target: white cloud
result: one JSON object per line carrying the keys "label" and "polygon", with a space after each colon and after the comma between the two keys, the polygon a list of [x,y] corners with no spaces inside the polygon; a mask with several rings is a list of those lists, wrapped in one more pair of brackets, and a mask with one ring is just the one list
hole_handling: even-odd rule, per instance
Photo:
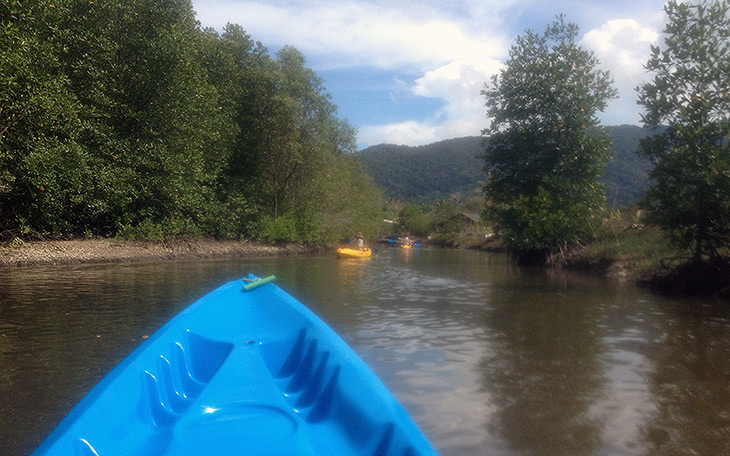
{"label": "white cloud", "polygon": [[385,125],[368,125],[360,127],[358,134],[358,143],[362,145],[372,145],[384,143],[403,145],[418,145],[431,143],[437,141],[436,131],[436,127],[415,121],[407,121],[403,122]]}
{"label": "white cloud", "polygon": [[[415,81],[412,90],[413,95],[443,99],[446,105],[425,122],[401,122],[390,125],[361,127],[358,138],[360,143],[373,144],[380,136],[397,144],[418,145],[446,138],[479,134],[488,124],[484,99],[480,92],[484,84],[502,67],[502,63],[493,58],[486,57],[481,59],[471,58],[455,60],[427,72]],[[609,70],[619,93],[619,98],[611,102],[601,117],[604,124],[639,123],[639,109],[636,103],[635,87],[648,77],[643,67],[648,58],[651,44],[656,44],[659,38],[659,23],[655,23],[653,27],[643,26],[633,19],[613,19],[586,33],[580,43],[585,48],[594,51],[601,63],[601,68]]]}
{"label": "white cloud", "polygon": [[201,23],[220,29],[228,22],[238,23],[256,39],[265,36],[264,45],[281,46],[290,43],[306,54],[323,56],[324,69],[354,66],[371,66],[387,69],[409,67],[424,70],[456,58],[464,58],[480,53],[492,54],[501,48],[500,34],[495,30],[487,36],[470,36],[463,31],[470,29],[463,23],[435,12],[426,5],[408,2],[372,2],[351,0],[338,2],[314,1],[292,6],[291,2],[220,0],[196,0],[197,16]]}
{"label": "white cloud", "polygon": [[[355,125],[359,128],[358,140],[361,146],[385,142],[418,145],[458,136],[477,135],[488,123],[481,88],[499,68],[516,36],[528,28],[539,31],[561,13],[567,13],[567,21],[579,23],[582,19],[593,27],[584,35],[581,45],[594,51],[605,69],[609,69],[622,98],[611,103],[602,118],[604,124],[637,123],[639,118],[634,88],[647,77],[642,66],[649,57],[649,44],[656,42],[662,25],[662,0],[619,0],[615,2],[558,0],[548,3],[538,0],[456,0],[450,3],[439,0],[343,0],[193,0],[201,24],[219,29],[228,22],[240,24],[255,39],[274,49],[290,43],[302,51],[316,71],[339,72],[343,75],[363,68],[383,74],[396,74],[398,79],[390,88],[391,106],[381,105],[380,109],[398,106],[403,118],[387,125]],[[406,112],[402,106],[424,106],[404,101],[425,97],[442,100],[441,107],[433,112]],[[353,88],[341,84],[342,91]],[[375,112],[367,118],[378,118]]]}
{"label": "white cloud", "polygon": [[428,71],[414,82],[411,91],[413,95],[440,99],[445,101],[445,105],[424,122],[399,122],[391,125],[369,126],[361,127],[358,137],[360,144],[374,144],[378,137],[387,137],[389,142],[407,145],[419,145],[447,138],[478,135],[487,124],[483,97],[480,92],[485,82],[503,66],[499,61],[489,58],[455,60],[433,70]]}
{"label": "white cloud", "polygon": [[646,71],[643,66],[649,58],[651,44],[656,44],[660,36],[656,26],[644,26],[634,19],[615,19],[607,22],[598,28],[591,30],[585,34],[581,42],[582,46],[593,51],[600,61],[603,69],[609,70],[619,94],[619,99],[611,103],[602,117],[605,124],[628,123],[639,123],[639,108],[636,104],[636,95],[635,88],[648,78]]}
{"label": "white cloud", "polygon": [[348,1],[342,2],[313,2],[293,8],[287,3],[227,0],[207,0],[205,8],[198,8],[198,20],[219,28],[227,21],[239,23],[256,39],[260,36],[267,36],[264,43],[293,44],[310,59],[317,59],[321,70],[355,67],[372,67],[388,70],[395,69],[417,77],[406,82],[408,91],[394,90],[392,96],[438,98],[446,103],[423,122],[406,120],[388,125],[359,125],[358,143],[367,144],[385,141],[411,145],[423,144],[444,138],[479,134],[486,124],[481,87],[501,65],[495,57],[504,53],[507,46],[503,33],[497,26],[499,10],[510,3],[505,1],[495,2],[491,9],[485,7],[485,1],[455,3],[450,11],[442,2],[429,3]]}
{"label": "white cloud", "polygon": [[474,119],[481,125],[485,117],[484,99],[480,92],[487,81],[503,67],[502,62],[486,57],[480,59],[476,58],[456,60],[434,70],[429,71],[422,77],[416,80],[412,92],[417,95],[434,97],[446,100],[446,106],[439,112],[444,118],[454,122],[474,123]]}

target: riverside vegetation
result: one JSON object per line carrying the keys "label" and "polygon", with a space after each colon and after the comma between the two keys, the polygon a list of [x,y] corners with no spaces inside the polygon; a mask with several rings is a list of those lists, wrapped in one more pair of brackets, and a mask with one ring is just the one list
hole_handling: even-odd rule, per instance
{"label": "riverside vegetation", "polygon": [[[639,102],[646,110],[642,121],[651,129],[639,146],[652,184],[640,209],[605,210],[607,187],[612,205],[631,201],[625,182],[611,181],[611,130],[600,127],[595,116],[615,94],[609,74],[598,69],[599,61],[576,43],[577,27],[560,16],[540,35],[529,30],[517,39],[504,68],[483,89],[491,124],[484,134],[482,197],[468,190],[475,166],[463,175],[455,195],[436,188],[420,195],[441,200],[402,202],[386,199],[355,156],[355,129],[340,119],[322,82],[295,48],[287,46],[273,56],[238,25],[228,24],[221,34],[199,26],[189,0],[136,0],[112,4],[74,0],[55,2],[9,0],[0,5],[0,73],[4,76],[0,93],[0,241],[16,247],[29,239],[96,237],[157,241],[185,238],[275,242],[324,243],[362,231],[370,238],[393,226],[396,232],[427,235],[446,245],[482,244],[488,230],[490,249],[496,244],[522,259],[559,260],[585,268],[612,269],[616,275],[655,276],[654,284],[685,284],[678,291],[728,294],[730,231],[730,97],[727,92],[730,63],[728,2],[723,0],[668,4],[664,47],[653,47],[647,67],[655,78],[639,88]],[[399,225],[383,226],[382,219],[399,219]],[[474,213],[486,220],[474,225]]]}
{"label": "riverside vegetation", "polygon": [[[484,159],[489,174],[484,189],[490,203],[485,214],[510,250],[521,259],[544,261],[575,247],[599,239],[606,193],[598,179],[610,159],[610,138],[598,128],[597,112],[604,109],[608,100],[616,96],[609,74],[599,69],[598,59],[576,43],[577,27],[560,16],[540,35],[529,30],[514,43],[504,68],[483,89],[491,125],[483,132],[487,138]],[[642,121],[656,133],[641,141],[640,152],[654,164],[648,175],[653,181],[642,204],[647,210],[647,221],[662,230],[684,261],[655,283],[676,286],[675,292],[730,294],[730,128],[730,45],[730,3],[724,0],[704,0],[694,3],[671,0],[663,7],[668,18],[662,46],[653,46],[646,67],[653,78],[638,88],[638,103],[643,106]]]}
{"label": "riverside vegetation", "polygon": [[[616,96],[609,74],[599,69],[598,59],[577,44],[578,27],[559,16],[541,35],[530,30],[518,37],[502,70],[483,89],[491,125],[483,133],[486,139],[483,157],[487,174],[483,189],[488,202],[481,212],[506,249],[522,262],[546,263],[575,256],[576,250],[608,261],[608,255],[621,258],[630,250],[651,258],[650,251],[664,250],[663,257],[676,263],[654,277],[651,283],[678,293],[730,295],[730,96],[726,90],[730,83],[730,3],[706,0],[695,3],[668,2],[664,9],[668,17],[663,46],[653,46],[646,66],[654,78],[640,87],[638,102],[646,109],[641,118],[652,134],[643,139],[638,150],[653,164],[648,174],[653,182],[642,202],[650,229],[619,232],[605,215],[606,191],[600,179],[611,159],[611,139],[598,123],[596,113],[604,109],[608,100]],[[650,249],[635,249],[636,244],[648,244]],[[669,246],[669,250],[655,248],[658,244]],[[591,253],[582,247],[593,243]],[[586,259],[572,262],[586,265]]]}
{"label": "riverside vegetation", "polygon": [[356,147],[354,128],[336,116],[337,109],[316,73],[305,66],[305,57],[293,47],[285,47],[273,55],[236,24],[228,24],[221,33],[200,27],[189,0],[132,0],[120,2],[9,0],[0,5],[0,240],[81,237],[118,237],[158,241],[178,237],[210,237],[218,239],[254,239],[270,242],[321,242],[359,231],[375,235],[380,214],[379,191],[351,154]]}

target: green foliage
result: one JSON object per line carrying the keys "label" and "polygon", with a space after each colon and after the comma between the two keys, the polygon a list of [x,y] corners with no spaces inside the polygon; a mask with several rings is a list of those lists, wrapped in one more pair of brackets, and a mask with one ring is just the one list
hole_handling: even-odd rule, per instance
{"label": "green foliage", "polygon": [[460,233],[463,229],[464,223],[462,220],[462,212],[459,206],[453,202],[444,200],[437,203],[436,207],[433,214],[430,231],[438,235],[446,235],[454,233]]}
{"label": "green foliage", "polygon": [[0,147],[0,230],[15,233],[25,230],[56,233],[67,230],[78,221],[77,209],[85,203],[84,186],[89,174],[87,159],[79,143],[79,105],[69,87],[69,81],[63,72],[53,39],[58,33],[47,24],[55,20],[57,13],[54,9],[31,2],[12,2],[4,5],[0,35]]}
{"label": "green foliage", "polygon": [[625,207],[620,210],[616,209],[612,210],[611,216],[598,239],[586,245],[586,248],[575,252],[575,258],[571,261],[585,266],[606,267],[613,264],[615,268],[622,270],[627,274],[636,275],[642,278],[646,278],[663,269],[663,263],[673,255],[672,251],[665,238],[657,227],[649,226],[644,226],[640,215],[641,211],[637,211],[635,207]]}
{"label": "green foliage", "polygon": [[380,202],[381,192],[375,185],[370,177],[363,172],[355,157],[349,154],[342,154],[332,158],[331,162],[322,165],[321,183],[318,194],[308,201],[320,216],[318,220],[322,231],[326,239],[335,239],[350,236],[357,232],[363,232],[366,237],[374,237],[379,234],[380,221],[382,217]]}
{"label": "green foliage", "polygon": [[279,242],[288,240],[301,241],[303,234],[297,225],[297,220],[294,216],[284,215],[276,219],[270,218],[266,219],[260,236],[263,239],[270,242]]}
{"label": "green foliage", "polygon": [[649,212],[649,221],[664,229],[679,248],[692,251],[695,261],[706,255],[718,257],[721,249],[730,247],[730,95],[728,91],[730,84],[730,5],[725,1],[704,1],[694,4],[671,1],[664,7],[669,19],[665,31],[666,36],[663,48],[653,46],[651,56],[646,66],[655,78],[639,88],[639,102],[646,109],[642,119],[647,126],[666,126],[664,133],[642,141],[641,152],[650,158],[655,166],[650,175],[655,183],[648,192],[645,205]]}
{"label": "green foliage", "polygon": [[230,23],[221,36],[210,30],[201,30],[189,0],[133,0],[117,2],[10,0],[0,5],[0,232],[3,236],[92,234],[129,236],[148,240],[207,235],[230,238],[257,236],[273,240],[318,241],[344,235],[344,230],[374,230],[379,214],[377,189],[347,154],[354,151],[354,129],[339,119],[320,78],[306,66],[303,54],[287,46],[274,58],[238,26]]}
{"label": "green foliage", "polygon": [[521,195],[511,201],[510,206],[503,209],[500,213],[501,218],[500,235],[507,245],[520,250],[539,251],[573,241],[595,238],[600,224],[601,211],[597,211],[589,204],[577,204],[573,201],[562,201],[557,197],[541,186],[536,195],[527,196]]}
{"label": "green foliage", "polygon": [[8,248],[19,248],[25,245],[25,242],[21,239],[17,237],[14,237],[8,244]]}
{"label": "green foliage", "polygon": [[159,222],[154,222],[151,220],[145,220],[136,225],[128,225],[122,226],[116,236],[123,239],[141,240],[151,242],[158,242],[187,237],[201,237],[204,233],[189,219],[175,219],[169,218]]}
{"label": "green foliage", "polygon": [[406,203],[399,213],[400,230],[400,234],[416,236],[425,236],[429,235],[431,231],[432,213],[431,207],[425,204],[417,204]]}
{"label": "green foliage", "polygon": [[502,234],[512,249],[536,251],[553,249],[565,244],[583,241],[591,237],[595,218],[605,203],[605,190],[598,180],[610,158],[610,139],[597,128],[596,112],[604,109],[608,100],[616,95],[607,73],[596,69],[598,62],[592,53],[582,49],[575,41],[578,31],[574,24],[565,24],[562,15],[540,36],[528,30],[513,46],[506,66],[483,91],[492,123],[486,132],[485,168],[489,174],[485,192],[491,203],[486,212],[498,233]]}

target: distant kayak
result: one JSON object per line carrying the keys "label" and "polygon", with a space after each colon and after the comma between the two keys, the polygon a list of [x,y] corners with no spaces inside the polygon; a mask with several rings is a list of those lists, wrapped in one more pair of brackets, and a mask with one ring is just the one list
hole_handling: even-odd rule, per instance
{"label": "distant kayak", "polygon": [[342,248],[338,248],[336,251],[336,255],[341,258],[359,258],[368,257],[372,255],[371,249],[364,247],[362,251],[358,249]]}
{"label": "distant kayak", "polygon": [[389,456],[436,456],[435,451],[393,396],[368,367],[336,333],[303,305],[272,283],[273,276],[259,280],[251,276],[247,279],[230,282],[211,292],[178,314],[108,374],[69,414],[32,456],[131,456],[135,455],[182,456],[382,455]]}

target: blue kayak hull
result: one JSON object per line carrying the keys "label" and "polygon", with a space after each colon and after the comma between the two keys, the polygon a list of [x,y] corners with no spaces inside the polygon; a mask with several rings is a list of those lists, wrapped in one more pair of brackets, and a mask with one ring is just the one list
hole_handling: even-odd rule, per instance
{"label": "blue kayak hull", "polygon": [[410,456],[436,454],[424,436],[378,378],[336,333],[299,302],[271,283],[246,291],[246,281],[240,280],[223,285],[182,311],[115,368],[77,405],[32,455],[94,456],[117,455],[218,455],[387,455]]}

